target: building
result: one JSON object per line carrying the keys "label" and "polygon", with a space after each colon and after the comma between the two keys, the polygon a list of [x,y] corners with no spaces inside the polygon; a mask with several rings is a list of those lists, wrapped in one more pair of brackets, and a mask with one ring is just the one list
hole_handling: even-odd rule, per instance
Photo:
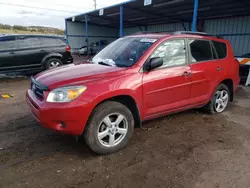
{"label": "building", "polygon": [[130,1],[85,13],[68,18],[65,19],[66,29],[66,36],[68,44],[75,50],[79,49],[81,46],[88,45],[92,42],[101,40],[106,40],[111,42],[120,37],[139,32],[147,31],[148,32],[168,32],[186,30],[199,31],[219,35],[230,41],[234,50],[236,57],[246,53],[250,53],[250,0],[130,0]]}

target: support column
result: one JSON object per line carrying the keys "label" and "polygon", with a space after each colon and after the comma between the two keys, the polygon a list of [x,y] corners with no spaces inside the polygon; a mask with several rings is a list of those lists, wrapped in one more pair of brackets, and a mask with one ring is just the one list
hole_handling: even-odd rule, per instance
{"label": "support column", "polygon": [[198,12],[198,8],[199,0],[194,0],[194,6],[193,17],[192,26],[192,30],[193,32],[197,31],[197,22]]}
{"label": "support column", "polygon": [[101,46],[101,40],[99,40],[98,43],[98,52],[100,52]]}
{"label": "support column", "polygon": [[67,20],[65,18],[65,30],[66,42],[68,46],[68,31]]}
{"label": "support column", "polygon": [[86,40],[87,50],[87,54],[89,54],[89,50],[88,39],[88,15],[85,15],[85,26]]}
{"label": "support column", "polygon": [[120,37],[123,37],[123,5],[121,5],[120,8]]}

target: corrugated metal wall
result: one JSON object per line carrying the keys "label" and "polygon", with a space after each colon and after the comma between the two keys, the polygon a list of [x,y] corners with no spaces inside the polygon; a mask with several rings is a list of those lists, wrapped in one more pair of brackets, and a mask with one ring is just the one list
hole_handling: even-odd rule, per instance
{"label": "corrugated metal wall", "polygon": [[141,32],[141,29],[144,31],[145,31],[145,28],[143,27],[140,29],[139,27],[132,27],[130,28],[124,28],[124,31],[123,32],[124,36],[130,35],[134,33]]}
{"label": "corrugated metal wall", "polygon": [[215,34],[221,35],[224,38],[230,41],[231,44],[233,49],[236,56],[238,56],[242,55],[246,53],[250,53],[250,16],[245,17],[229,18],[223,19],[219,19],[209,20],[205,21],[205,32]]}
{"label": "corrugated metal wall", "polygon": [[[248,17],[243,17],[220,19],[206,20],[204,26],[205,32],[215,34],[222,35],[226,39],[230,41],[236,56],[239,56],[246,53],[250,53],[250,16],[246,16]],[[71,45],[73,49],[77,49],[86,44],[85,27],[85,23],[67,22],[68,34],[68,41],[70,45]],[[93,41],[97,41],[101,39],[107,40],[111,42],[119,37],[119,28],[112,28],[89,25],[89,45]],[[184,30],[182,23],[170,23],[172,24],[167,24],[151,25],[147,26],[147,31],[158,32],[169,32],[181,30]],[[124,28],[124,36],[138,32],[145,31],[146,27],[134,27],[130,28]],[[190,23],[183,23],[188,31],[190,28]]]}
{"label": "corrugated metal wall", "polygon": [[[150,32],[166,32],[181,31],[185,29],[181,23],[170,23],[172,24],[167,24],[151,25],[147,26],[147,31]],[[145,31],[145,27],[141,26],[143,27],[136,27],[128,28],[124,28],[124,36],[132,34],[143,31]],[[186,29],[189,30],[189,23],[184,23]]]}
{"label": "corrugated metal wall", "polygon": [[[76,50],[85,45],[86,45],[86,34],[85,23],[73,22],[68,21],[67,24],[67,28],[68,42],[72,49],[75,50]],[[89,44],[92,42],[96,42],[100,40],[100,39],[109,41],[110,42],[111,42],[118,38],[117,35],[117,29],[115,28],[111,28],[98,26],[92,25],[88,25],[88,36]]]}
{"label": "corrugated metal wall", "polygon": [[[173,23],[169,24],[165,24],[153,25],[148,26],[148,31],[157,32],[168,32],[179,31],[183,31],[184,29],[183,25],[180,23]],[[189,30],[189,25],[188,23],[184,23],[186,29]]]}

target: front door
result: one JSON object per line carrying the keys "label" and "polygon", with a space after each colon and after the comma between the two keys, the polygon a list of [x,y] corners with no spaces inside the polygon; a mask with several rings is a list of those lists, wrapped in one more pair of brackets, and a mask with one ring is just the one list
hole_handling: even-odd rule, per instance
{"label": "front door", "polygon": [[178,111],[178,109],[184,108],[189,105],[190,94],[191,86],[191,73],[190,68],[187,61],[187,54],[186,47],[184,39],[172,39],[164,42],[153,52],[150,58],[157,57],[163,58],[163,65],[156,69],[148,72],[144,72],[143,79],[143,95],[145,103],[145,113],[146,119],[163,114],[169,112],[174,111]]}

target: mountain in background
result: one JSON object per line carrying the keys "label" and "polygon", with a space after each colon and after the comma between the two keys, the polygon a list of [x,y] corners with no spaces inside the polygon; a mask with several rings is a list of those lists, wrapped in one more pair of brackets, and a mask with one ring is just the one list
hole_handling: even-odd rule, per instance
{"label": "mountain in background", "polygon": [[0,24],[0,34],[49,34],[60,35],[64,35],[66,31],[55,28],[50,27],[36,26],[27,26],[13,25],[13,26],[5,24]]}

